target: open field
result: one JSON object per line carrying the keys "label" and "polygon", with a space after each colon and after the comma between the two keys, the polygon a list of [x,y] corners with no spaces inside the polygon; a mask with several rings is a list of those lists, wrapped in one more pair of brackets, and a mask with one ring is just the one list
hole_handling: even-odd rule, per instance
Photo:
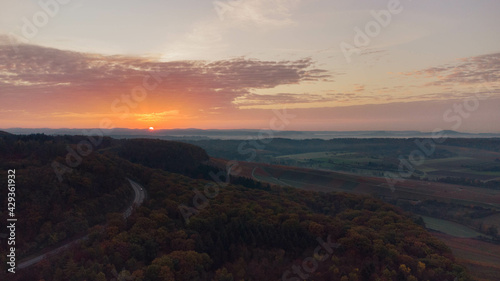
{"label": "open field", "polygon": [[472,229],[457,223],[451,222],[446,220],[429,217],[425,216],[421,216],[425,223],[427,228],[444,233],[450,235],[454,237],[463,238],[475,238],[481,236],[485,236],[484,235]]}
{"label": "open field", "polygon": [[[412,180],[405,180],[397,183],[393,193],[385,178],[363,176],[325,170],[312,169],[248,162],[239,162],[239,167],[241,171],[240,175],[245,177],[254,178],[272,184],[278,184],[287,185],[299,188],[326,192],[333,191],[340,191],[358,193],[381,197],[404,198],[416,200],[436,199],[449,202],[454,201],[472,205],[481,205],[489,207],[493,207],[500,210],[500,190],[482,188],[441,183]],[[217,162],[221,165],[226,161],[214,159],[213,161]]]}
{"label": "open field", "polygon": [[[415,175],[432,180],[447,177],[476,179],[482,181],[488,181],[500,178],[500,153],[493,151],[483,150],[474,148],[460,147],[444,145],[439,145],[435,148],[447,152],[436,155],[427,155],[423,162],[415,167]],[[271,160],[271,163],[291,165],[294,166],[329,169],[337,171],[346,171],[366,175],[380,176],[380,174],[386,171],[397,171],[399,162],[398,157],[408,158],[410,153],[392,154],[383,152],[379,152],[375,149],[372,151],[360,151],[359,147],[345,148],[341,151],[327,151],[303,153],[280,155]]]}
{"label": "open field", "polygon": [[454,255],[458,261],[467,266],[474,278],[479,281],[484,281],[499,280],[500,272],[500,245],[497,245],[470,238],[458,238],[442,233],[432,232],[432,234],[441,240],[449,247],[450,247]]}
{"label": "open field", "polygon": [[[286,158],[299,159],[303,160],[304,159],[317,159],[326,158],[330,156],[331,155],[336,155],[336,154],[328,152],[313,152],[309,153],[303,153],[286,155],[275,157],[284,159]],[[346,153],[345,153],[341,155],[346,155]],[[347,153],[350,154],[352,153]]]}

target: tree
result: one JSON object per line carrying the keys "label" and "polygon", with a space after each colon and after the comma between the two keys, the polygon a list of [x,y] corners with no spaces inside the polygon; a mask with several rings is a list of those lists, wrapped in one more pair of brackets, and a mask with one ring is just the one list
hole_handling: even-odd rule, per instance
{"label": "tree", "polygon": [[103,272],[99,272],[96,277],[96,281],[105,281],[107,280],[105,274]]}
{"label": "tree", "polygon": [[221,269],[218,269],[216,272],[216,274],[213,280],[214,281],[234,281],[232,273],[228,273],[227,269],[225,267]]}
{"label": "tree", "polygon": [[496,226],[493,225],[489,227],[487,231],[488,234],[494,237],[497,237],[498,233],[498,230]]}

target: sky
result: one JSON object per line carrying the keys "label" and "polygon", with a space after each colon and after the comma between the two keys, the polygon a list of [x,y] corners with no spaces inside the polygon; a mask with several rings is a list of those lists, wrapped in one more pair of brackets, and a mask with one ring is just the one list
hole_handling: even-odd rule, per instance
{"label": "sky", "polygon": [[223,0],[219,1],[171,0],[1,0],[0,5],[0,128],[132,128],[273,129],[273,119],[282,120],[279,130],[417,130],[421,131],[452,130],[467,132],[500,132],[500,16],[500,0],[470,0],[415,1],[407,0]]}

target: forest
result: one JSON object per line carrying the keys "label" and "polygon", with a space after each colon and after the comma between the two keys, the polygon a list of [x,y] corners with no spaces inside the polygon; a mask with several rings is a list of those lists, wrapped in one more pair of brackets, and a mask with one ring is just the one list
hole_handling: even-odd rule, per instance
{"label": "forest", "polygon": [[[420,220],[396,207],[371,197],[337,192],[318,192],[258,183],[249,178],[235,177],[214,180],[213,175],[227,172],[210,165],[208,153],[198,146],[178,142],[140,139],[120,140],[105,138],[89,153],[82,157],[81,163],[64,174],[61,182],[54,170],[54,161],[64,164],[69,150],[78,151],[78,144],[85,140],[86,136],[47,136],[42,134],[23,136],[0,134],[0,178],[7,180],[7,169],[16,169],[18,234],[17,247],[18,261],[79,236],[86,238],[69,249],[13,274],[5,273],[6,255],[1,256],[1,280],[209,280],[217,281],[244,280],[340,280],[344,281],[383,280],[472,280],[466,270],[456,262],[449,248],[426,231]],[[131,216],[125,219],[122,213],[134,196],[126,178],[134,180],[146,189],[148,198],[141,206],[137,206]],[[0,220],[7,221],[6,207],[1,209]],[[3,239],[0,248],[3,254],[7,251],[7,243]],[[7,206],[6,196],[2,196],[2,206]]]}

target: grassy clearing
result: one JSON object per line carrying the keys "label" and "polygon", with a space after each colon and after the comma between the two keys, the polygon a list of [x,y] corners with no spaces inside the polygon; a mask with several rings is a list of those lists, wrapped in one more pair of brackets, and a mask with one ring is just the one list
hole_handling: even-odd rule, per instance
{"label": "grassy clearing", "polygon": [[476,160],[475,158],[469,157],[459,156],[455,156],[457,157],[440,158],[436,159],[426,159],[424,165],[443,164],[441,163],[460,161],[465,161]]}
{"label": "grassy clearing", "polygon": [[484,235],[472,229],[454,222],[452,222],[440,219],[425,216],[421,216],[425,223],[427,228],[448,234],[455,237],[464,238],[474,238],[479,236]]}
{"label": "grassy clearing", "polygon": [[[480,175],[491,176],[500,177],[500,172],[492,171],[493,172],[485,171],[476,171],[469,169],[466,171],[470,174]],[[460,172],[462,172],[461,170]]]}
{"label": "grassy clearing", "polygon": [[279,159],[281,158],[300,159],[308,159],[325,158],[329,158],[330,155],[334,155],[329,153],[331,152],[310,152],[312,153],[308,153],[294,154],[286,155],[275,157]]}

